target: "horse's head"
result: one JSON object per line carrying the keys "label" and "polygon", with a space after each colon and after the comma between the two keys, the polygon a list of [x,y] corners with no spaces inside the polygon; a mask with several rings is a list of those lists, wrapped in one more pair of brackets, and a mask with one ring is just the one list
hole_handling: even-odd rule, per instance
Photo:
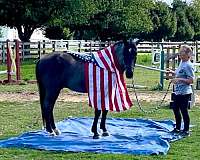
{"label": "horse's head", "polygon": [[139,42],[139,40],[137,40],[129,39],[128,41],[126,40],[118,42],[115,44],[116,50],[115,49],[118,60],[121,70],[126,72],[126,77],[128,78],[132,78],[133,76],[133,69],[135,65],[137,56],[137,45]]}

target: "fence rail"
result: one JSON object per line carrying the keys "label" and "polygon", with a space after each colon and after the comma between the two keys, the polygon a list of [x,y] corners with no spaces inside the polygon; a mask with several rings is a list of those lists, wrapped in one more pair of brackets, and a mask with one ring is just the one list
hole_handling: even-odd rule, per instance
{"label": "fence rail", "polygon": [[[85,53],[93,52],[97,51],[106,47],[113,43],[114,42],[110,42],[106,41],[107,42],[95,41],[75,40],[50,40],[46,41],[42,40],[44,41],[30,42],[19,42],[19,49],[20,55],[22,59],[29,58],[40,58],[43,54],[47,54],[52,52],[55,51],[65,51],[70,50],[80,52],[87,52]],[[167,53],[167,50],[170,49],[175,50],[175,52],[178,52],[178,50],[182,44],[185,44],[185,42],[140,42],[140,43],[137,48],[138,48],[138,53],[152,53],[159,49],[161,44],[164,51]],[[186,42],[186,44],[190,45],[194,50],[195,48],[196,57],[196,61],[200,60],[199,54],[200,56],[200,41],[196,41],[194,42]],[[0,60],[5,61],[4,56],[6,52],[6,41],[0,41]]]}

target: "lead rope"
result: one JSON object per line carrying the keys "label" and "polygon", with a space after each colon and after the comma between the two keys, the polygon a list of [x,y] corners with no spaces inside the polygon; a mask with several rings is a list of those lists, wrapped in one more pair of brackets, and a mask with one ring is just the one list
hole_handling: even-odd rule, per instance
{"label": "lead rope", "polygon": [[164,101],[169,91],[170,85],[171,85],[171,81],[169,82],[167,90],[162,100],[161,99],[161,103],[155,108],[150,111],[148,111],[144,109],[143,108],[140,102],[139,101],[137,93],[135,87],[134,78],[132,78],[132,84],[133,88],[137,103],[137,105],[140,110],[141,111],[146,114],[149,114],[154,113],[159,109],[161,108]]}

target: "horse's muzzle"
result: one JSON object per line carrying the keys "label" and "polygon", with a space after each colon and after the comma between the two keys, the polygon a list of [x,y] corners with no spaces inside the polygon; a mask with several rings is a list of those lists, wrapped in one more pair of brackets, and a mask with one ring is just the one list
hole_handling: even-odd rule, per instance
{"label": "horse's muzzle", "polygon": [[128,78],[132,78],[133,76],[133,71],[131,70],[126,70],[126,77]]}

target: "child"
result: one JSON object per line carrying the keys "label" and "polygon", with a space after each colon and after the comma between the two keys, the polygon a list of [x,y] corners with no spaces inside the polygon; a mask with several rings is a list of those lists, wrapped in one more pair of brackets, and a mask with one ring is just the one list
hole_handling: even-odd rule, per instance
{"label": "child", "polygon": [[[193,65],[190,60],[191,56],[192,56],[192,52],[191,48],[187,45],[183,45],[180,49],[179,54],[181,61],[178,68],[174,71],[176,72],[170,70],[169,73],[170,73],[174,74],[175,78],[170,81],[174,84],[174,93],[175,91],[174,100],[173,111],[175,116],[176,126],[172,132],[173,133],[179,134],[179,133],[184,137],[188,136],[190,135],[189,128],[190,123],[190,119],[188,111],[189,101],[191,98],[191,94],[193,93],[191,84],[193,83],[194,79],[194,70]],[[182,118],[183,116],[184,127],[182,131],[180,130],[181,128],[181,124]]]}

